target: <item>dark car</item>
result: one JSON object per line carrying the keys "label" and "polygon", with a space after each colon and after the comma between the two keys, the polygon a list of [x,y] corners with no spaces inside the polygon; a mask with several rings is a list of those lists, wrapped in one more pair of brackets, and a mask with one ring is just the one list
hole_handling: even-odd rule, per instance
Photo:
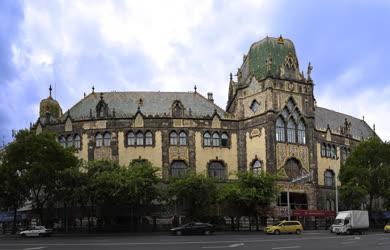
{"label": "dark car", "polygon": [[188,223],[181,226],[170,229],[171,233],[176,235],[193,234],[200,234],[209,235],[213,233],[213,225],[207,223],[195,222],[190,222],[192,223]]}

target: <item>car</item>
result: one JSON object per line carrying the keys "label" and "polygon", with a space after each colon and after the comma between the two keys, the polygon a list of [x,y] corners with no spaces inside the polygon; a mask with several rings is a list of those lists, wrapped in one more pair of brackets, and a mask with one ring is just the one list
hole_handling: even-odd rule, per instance
{"label": "car", "polygon": [[264,228],[264,232],[268,234],[274,234],[278,235],[282,233],[292,233],[301,234],[303,230],[302,224],[298,221],[283,221],[270,226]]}
{"label": "car", "polygon": [[34,237],[47,236],[51,236],[52,232],[52,230],[50,229],[48,229],[43,226],[35,226],[25,230],[24,230],[20,232],[19,231],[19,235],[23,237]]}
{"label": "car", "polygon": [[390,233],[390,222],[386,224],[384,228],[384,232],[386,233]]}
{"label": "car", "polygon": [[200,234],[209,235],[213,233],[213,225],[208,223],[196,222],[193,222],[185,224],[181,226],[180,226],[170,229],[170,232],[175,235],[182,236],[180,235],[191,234]]}

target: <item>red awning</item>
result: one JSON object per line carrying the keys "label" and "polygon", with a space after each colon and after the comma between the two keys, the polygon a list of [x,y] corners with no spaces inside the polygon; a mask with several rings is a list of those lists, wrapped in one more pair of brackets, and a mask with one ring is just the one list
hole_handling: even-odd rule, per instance
{"label": "red awning", "polygon": [[335,211],[319,210],[310,210],[296,209],[298,210],[293,210],[293,216],[302,217],[334,217],[336,216],[336,212]]}

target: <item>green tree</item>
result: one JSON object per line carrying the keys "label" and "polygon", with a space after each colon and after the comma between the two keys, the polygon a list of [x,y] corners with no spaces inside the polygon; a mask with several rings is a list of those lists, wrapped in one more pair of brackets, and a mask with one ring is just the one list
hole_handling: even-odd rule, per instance
{"label": "green tree", "polygon": [[360,209],[361,204],[365,201],[368,193],[365,187],[360,186],[356,181],[350,180],[340,187],[340,200],[342,201],[341,206],[343,209],[347,210],[351,210]]}
{"label": "green tree", "polygon": [[186,214],[190,219],[194,220],[199,219],[210,214],[210,210],[211,206],[215,203],[217,196],[217,187],[216,180],[212,178],[207,177],[203,175],[198,175],[194,173],[190,173],[185,176],[181,178],[172,179],[168,182],[168,186],[167,190],[171,201],[176,202],[182,203],[184,206],[184,210]]}
{"label": "green tree", "polygon": [[56,141],[54,134],[44,133],[37,135],[31,131],[24,130],[18,133],[15,140],[6,147],[5,154],[6,161],[9,166],[14,169],[19,169],[23,178],[24,183],[30,192],[32,201],[40,216],[41,223],[44,223],[43,208],[53,203],[54,195],[60,181],[62,172],[67,168],[71,168],[78,165],[78,160],[74,155],[74,149],[70,148],[65,149]]}
{"label": "green tree", "polygon": [[368,208],[370,215],[373,209],[373,200],[380,197],[385,198],[390,186],[390,143],[382,142],[376,136],[366,141],[359,143],[348,158],[345,163],[341,168],[339,178],[343,186],[345,186],[345,194],[343,198],[348,199],[347,195],[354,187],[358,186],[358,187],[353,194],[354,201],[363,200],[368,196]]}

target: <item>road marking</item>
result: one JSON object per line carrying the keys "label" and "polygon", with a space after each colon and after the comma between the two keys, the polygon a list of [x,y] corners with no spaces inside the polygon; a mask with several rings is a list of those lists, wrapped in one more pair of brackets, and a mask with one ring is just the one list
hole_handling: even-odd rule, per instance
{"label": "road marking", "polygon": [[284,247],[276,247],[272,248],[273,250],[280,249],[292,249],[301,248],[301,246],[288,246]]}
{"label": "road marking", "polygon": [[226,246],[206,246],[201,248],[208,249],[223,248],[235,248],[241,246],[245,245],[243,244],[245,243],[235,243],[237,244],[233,244]]}
{"label": "road marking", "polygon": [[48,247],[34,247],[30,248],[25,248],[22,250],[37,250],[46,248]]}

